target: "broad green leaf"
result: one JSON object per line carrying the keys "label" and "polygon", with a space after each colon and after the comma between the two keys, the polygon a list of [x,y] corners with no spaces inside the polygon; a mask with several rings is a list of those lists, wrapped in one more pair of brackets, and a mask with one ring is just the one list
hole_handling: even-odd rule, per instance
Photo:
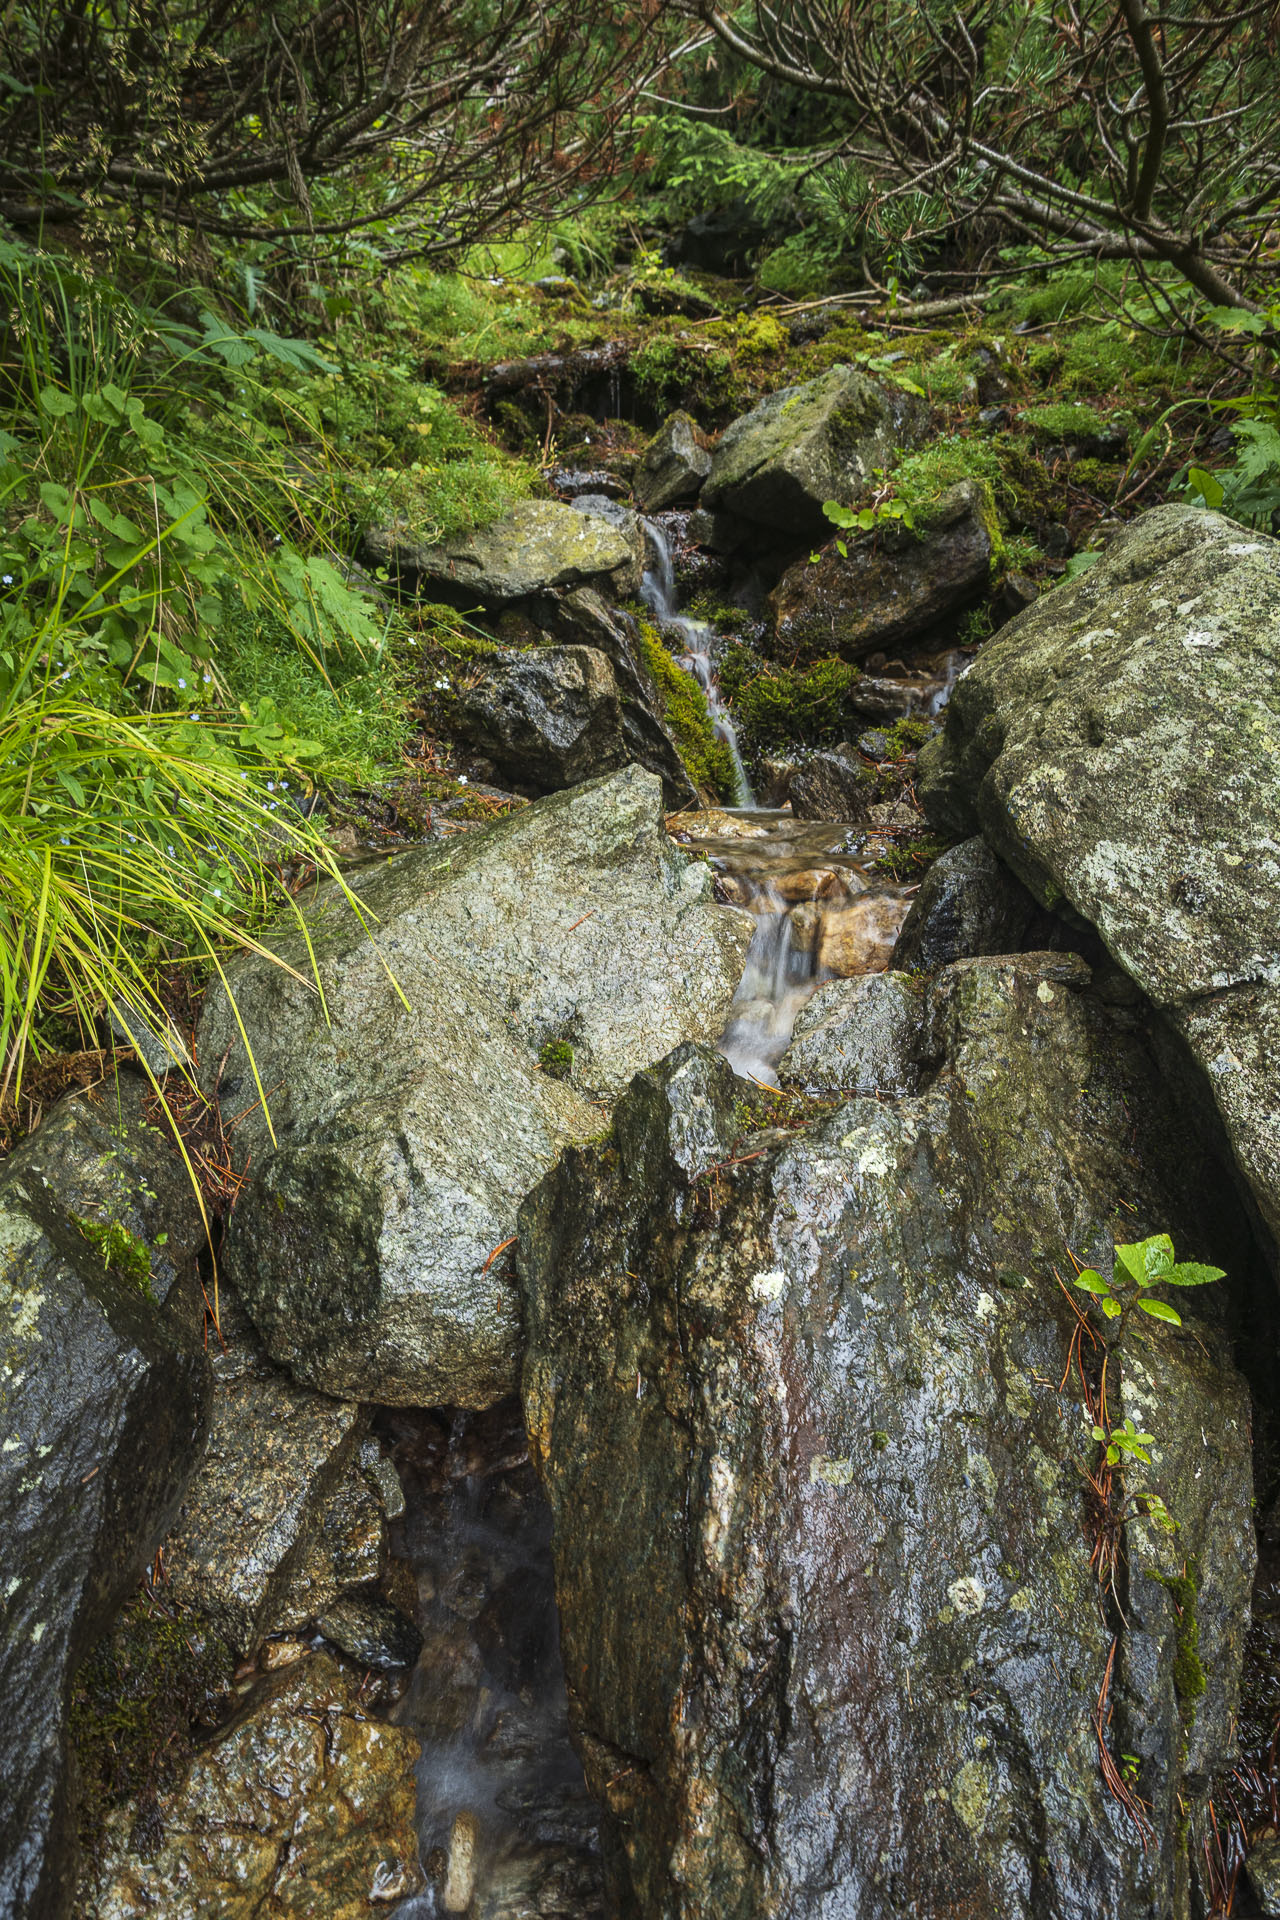
{"label": "broad green leaf", "polygon": [[1141,1298],[1138,1303],[1141,1310],[1153,1318],[1180,1326],[1182,1323],[1180,1315],[1170,1306],[1156,1298]]}
{"label": "broad green leaf", "polygon": [[1123,1310],[1120,1303],[1109,1295],[1102,1300],[1103,1311],[1107,1318],[1113,1319],[1119,1317]]}
{"label": "broad green leaf", "polygon": [[1225,490],[1220,480],[1212,473],[1202,468],[1193,466],[1188,469],[1188,485],[1192,490],[1200,495],[1208,509],[1215,510],[1221,506],[1225,496]]}
{"label": "broad green leaf", "polygon": [[1195,1286],[1213,1283],[1225,1277],[1225,1272],[1215,1267],[1192,1262],[1186,1262],[1175,1265],[1170,1272],[1163,1276],[1163,1283],[1179,1286]]}
{"label": "broad green leaf", "polygon": [[1078,1274],[1074,1283],[1076,1287],[1095,1294],[1110,1296],[1111,1291],[1110,1286],[1095,1269],[1085,1269]]}
{"label": "broad green leaf", "polygon": [[43,388],[39,395],[39,403],[42,411],[51,419],[65,418],[76,410],[76,403],[73,397],[50,385]]}

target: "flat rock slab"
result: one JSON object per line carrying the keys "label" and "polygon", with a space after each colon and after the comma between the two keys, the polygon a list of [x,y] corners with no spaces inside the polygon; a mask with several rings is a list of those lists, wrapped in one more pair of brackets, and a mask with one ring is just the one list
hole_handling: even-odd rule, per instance
{"label": "flat rock slab", "polygon": [[[239,1122],[236,1144],[253,1153],[254,1180],[233,1212],[224,1258],[268,1351],[303,1383],[342,1398],[415,1405],[488,1405],[514,1389],[520,1340],[517,1297],[500,1250],[513,1237],[516,1206],[568,1141],[600,1133],[613,1100],[636,1072],[685,1037],[716,1038],[737,985],[753,922],[714,901],[710,868],[680,852],[661,829],[661,783],[631,766],[606,779],[547,798],[493,826],[353,871],[350,881],[369,920],[367,932],[333,886],[322,888],[308,915],[331,1023],[327,1024],[314,986],[263,960],[241,964],[231,981],[271,1107],[275,1144],[258,1109]],[[229,1116],[253,1105],[255,1088],[230,1005],[215,994],[200,1029],[201,1060],[225,1063],[218,1093]],[[561,1042],[572,1051],[566,1079],[539,1069],[541,1049]],[[300,938],[284,934],[277,948],[304,975],[309,964]]]}
{"label": "flat rock slab", "polygon": [[[61,1915],[69,1903],[76,1864],[75,1824],[64,1757],[66,1703],[74,1674],[161,1542],[199,1457],[207,1379],[192,1258],[199,1236],[199,1216],[179,1158],[143,1118],[143,1081],[124,1075],[116,1086],[64,1100],[0,1171],[0,1538],[3,1542],[3,1648],[0,1659],[0,1911],[16,1920]],[[128,1235],[115,1252],[84,1237],[80,1223]]]}
{"label": "flat rock slab", "polygon": [[500,606],[555,589],[595,585],[621,599],[637,591],[644,562],[643,543],[630,524],[579,510],[557,501],[529,500],[520,503],[503,519],[486,528],[435,546],[415,541],[410,531],[384,530],[366,535],[367,556],[424,592]]}
{"label": "flat rock slab", "polygon": [[1166,505],[1120,531],[1091,571],[1043,598],[1003,629],[955,687],[944,733],[921,751],[919,791],[930,818],[956,833],[982,832],[997,854],[1046,906],[1068,905],[1094,925],[1117,961],[1183,1033],[1216,1098],[1241,1169],[1273,1235],[1280,1236],[1280,1084],[1275,1046],[1280,1023],[1280,542],[1202,510]]}
{"label": "flat rock slab", "polygon": [[[925,991],[917,1056],[932,1074],[915,1097],[852,1099],[793,1135],[741,1133],[733,1077],[718,1056],[690,1046],[638,1077],[617,1110],[610,1147],[569,1151],[520,1212],[529,1342],[523,1388],[531,1445],[553,1508],[558,1601],[573,1727],[603,1819],[609,1910],[646,1920],[932,1920],[959,1914],[1014,1920],[1187,1920],[1207,1784],[1229,1759],[1254,1563],[1248,1393],[1211,1326],[1138,1328],[1111,1364],[1109,1410],[1159,1434],[1150,1465],[1126,1473],[1124,1615],[1101,1601],[1081,1488],[1094,1448],[1066,1370],[1078,1319],[1055,1278],[1076,1258],[1109,1266],[1117,1205],[1127,1238],[1167,1229],[1187,1257],[1240,1255],[1239,1220],[1219,1211],[1221,1172],[1161,1093],[1143,1038],[1093,997],[1078,958],[1030,955],[948,967]],[[1102,1780],[1095,1715],[1104,1694],[1114,1752],[1130,1755],[1153,1832],[1147,1846]],[[1139,1495],[1160,1493],[1181,1529],[1171,1536],[1144,1517]],[[1196,1621],[1199,1669],[1185,1661],[1188,1611]]]}

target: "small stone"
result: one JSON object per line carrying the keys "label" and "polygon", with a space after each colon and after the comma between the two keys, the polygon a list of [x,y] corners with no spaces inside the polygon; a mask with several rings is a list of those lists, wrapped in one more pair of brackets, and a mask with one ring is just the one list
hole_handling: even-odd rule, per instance
{"label": "small stone", "polygon": [[321,1633],[352,1658],[371,1669],[387,1670],[414,1666],[422,1649],[423,1636],[414,1623],[390,1603],[375,1595],[349,1595],[336,1601],[317,1616],[316,1623]]}
{"label": "small stone", "polygon": [[463,1810],[455,1816],[450,1835],[447,1872],[441,1899],[445,1912],[464,1914],[471,1904],[475,1885],[475,1856],[479,1835],[479,1823],[473,1814]]}

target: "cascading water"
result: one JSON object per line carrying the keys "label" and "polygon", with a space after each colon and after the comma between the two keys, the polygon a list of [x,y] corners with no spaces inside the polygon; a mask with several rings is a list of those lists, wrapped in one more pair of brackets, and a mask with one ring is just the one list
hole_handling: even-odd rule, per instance
{"label": "cascading water", "polygon": [[721,699],[715,673],[713,657],[713,629],[706,623],[678,613],[674,572],[669,543],[662,529],[647,519],[644,523],[653,562],[643,575],[641,596],[662,627],[678,631],[686,648],[681,664],[696,676],[705,693],[715,733],[729,750],[734,773],[734,805],[754,806],[754,796],[741,756],[733,722]]}

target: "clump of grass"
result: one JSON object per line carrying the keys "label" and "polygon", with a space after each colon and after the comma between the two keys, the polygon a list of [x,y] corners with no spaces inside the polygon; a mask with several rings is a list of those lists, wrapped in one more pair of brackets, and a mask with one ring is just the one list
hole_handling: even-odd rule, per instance
{"label": "clump of grass", "polygon": [[552,1078],[564,1080],[570,1076],[573,1067],[574,1051],[570,1043],[563,1039],[555,1039],[544,1044],[538,1053],[538,1064],[542,1071]]}

